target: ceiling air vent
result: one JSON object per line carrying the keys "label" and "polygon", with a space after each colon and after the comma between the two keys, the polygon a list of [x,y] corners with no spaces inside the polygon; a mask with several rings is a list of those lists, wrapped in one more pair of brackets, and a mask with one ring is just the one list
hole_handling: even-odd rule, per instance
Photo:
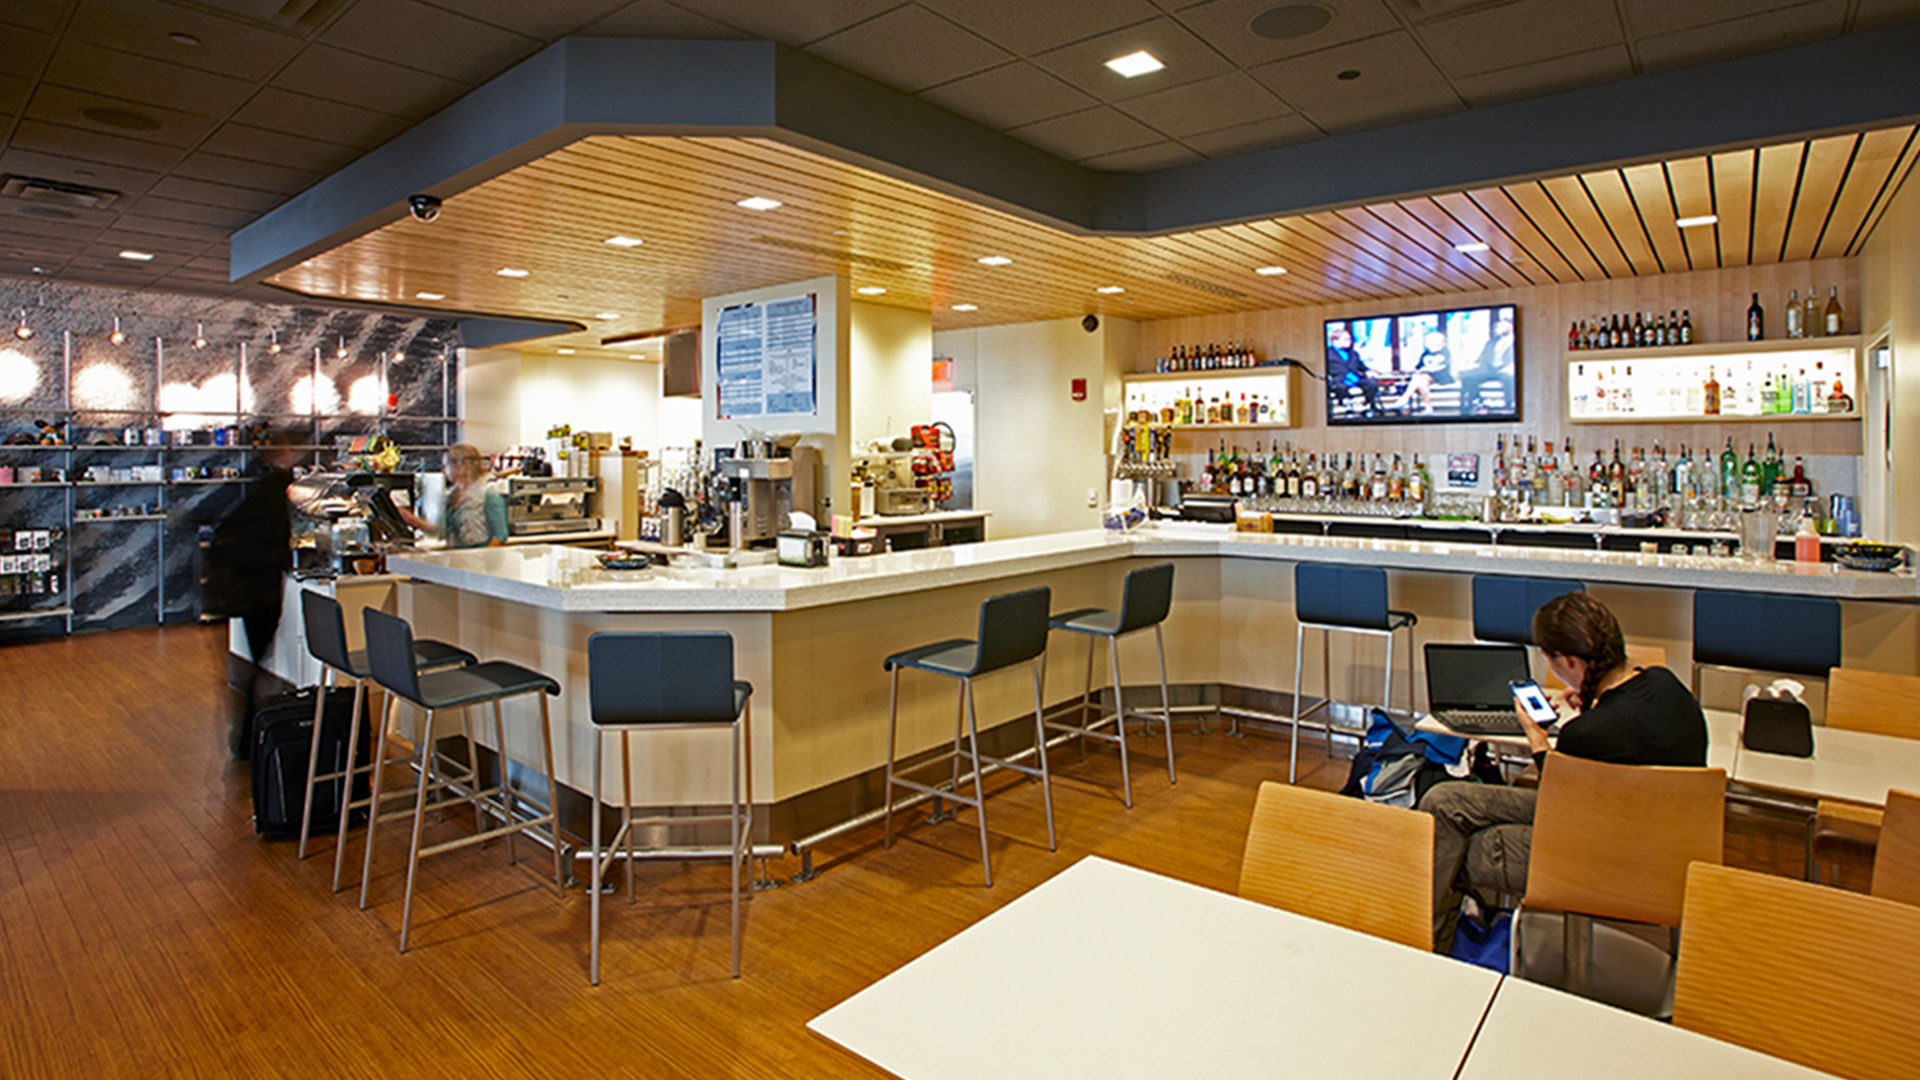
{"label": "ceiling air vent", "polygon": [[253,22],[284,28],[308,29],[319,25],[341,6],[341,0],[198,0],[199,5],[232,14]]}
{"label": "ceiling air vent", "polygon": [[52,207],[74,209],[107,209],[119,199],[121,192],[52,180],[17,176],[7,176],[0,180],[0,197],[17,199],[36,207]]}
{"label": "ceiling air vent", "polygon": [[1389,4],[1411,21],[1417,21],[1465,13],[1499,6],[1510,2],[1510,0],[1389,0]]}
{"label": "ceiling air vent", "polygon": [[915,268],[907,264],[855,254],[850,252],[762,235],[752,238],[753,242],[811,254],[850,264],[901,272],[910,271]]}
{"label": "ceiling air vent", "polygon": [[1248,294],[1234,289],[1175,273],[1166,275],[1167,280],[1183,286],[1223,297],[1244,299]]}

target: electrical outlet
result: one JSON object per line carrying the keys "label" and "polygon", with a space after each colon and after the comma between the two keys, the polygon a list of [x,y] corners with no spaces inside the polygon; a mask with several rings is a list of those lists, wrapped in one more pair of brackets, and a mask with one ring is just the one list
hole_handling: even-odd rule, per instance
{"label": "electrical outlet", "polygon": [[1096,488],[1089,488],[1087,492],[1087,506],[1090,508],[1097,508],[1098,504],[1098,496]]}

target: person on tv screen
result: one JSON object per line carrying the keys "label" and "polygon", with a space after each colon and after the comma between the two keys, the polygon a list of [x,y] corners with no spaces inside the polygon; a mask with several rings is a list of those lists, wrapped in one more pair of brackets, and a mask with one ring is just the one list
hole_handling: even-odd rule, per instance
{"label": "person on tv screen", "polygon": [[[1337,411],[1348,413],[1357,411],[1366,416],[1375,416],[1380,412],[1379,385],[1353,344],[1351,332],[1343,323],[1329,327],[1327,337],[1327,380],[1331,400]],[[1356,393],[1363,399],[1364,409],[1354,410],[1350,401]]]}
{"label": "person on tv screen", "polygon": [[1492,334],[1479,356],[1474,374],[1463,387],[1462,408],[1473,415],[1495,414],[1512,415],[1517,411],[1515,373],[1514,313],[1512,308],[1499,308],[1494,312]]}
{"label": "person on tv screen", "polygon": [[1451,385],[1455,381],[1451,373],[1451,360],[1445,333],[1437,328],[1424,334],[1422,351],[1411,369],[1406,388],[1399,402],[1401,412],[1424,414],[1432,412],[1432,390],[1437,385]]}

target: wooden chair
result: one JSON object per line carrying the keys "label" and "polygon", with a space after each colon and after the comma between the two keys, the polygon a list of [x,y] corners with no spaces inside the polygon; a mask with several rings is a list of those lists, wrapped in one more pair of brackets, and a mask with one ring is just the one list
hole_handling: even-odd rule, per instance
{"label": "wooden chair", "polygon": [[1874,896],[1920,907],[1920,794],[1893,789],[1889,794],[1874,863],[1871,892]]}
{"label": "wooden chair", "polygon": [[[1825,726],[1901,738],[1920,738],[1920,677],[1837,667],[1829,673]],[[1831,868],[1831,879],[1837,885],[1840,861],[1872,862],[1881,826],[1880,809],[1824,799],[1819,801],[1810,833],[1810,878],[1818,880],[1822,863]]]}
{"label": "wooden chair", "polygon": [[1712,865],[1696,865],[1688,873],[1684,916],[1686,931],[1676,976],[1674,1025],[1851,1080],[1892,1080],[1911,1077],[1920,1058],[1920,1027],[1910,1022],[1920,1007],[1920,908],[1785,878]]}
{"label": "wooden chair", "polygon": [[1432,885],[1433,819],[1428,814],[1269,781],[1259,787],[1243,859],[1238,893],[1242,897],[1424,950],[1432,945]]}
{"label": "wooden chair", "polygon": [[1563,912],[1566,941],[1562,955],[1568,991],[1582,995],[1589,990],[1592,917],[1679,927],[1687,868],[1693,862],[1720,863],[1723,853],[1726,775],[1722,769],[1610,764],[1553,752],[1547,758],[1534,819],[1524,909]]}

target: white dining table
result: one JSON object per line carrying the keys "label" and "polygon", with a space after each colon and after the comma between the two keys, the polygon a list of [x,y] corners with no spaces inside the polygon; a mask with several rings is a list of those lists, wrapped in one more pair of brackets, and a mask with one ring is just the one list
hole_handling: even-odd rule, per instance
{"label": "white dining table", "polygon": [[1504,979],[1458,1074],[1460,1080],[1621,1080],[1638,1077],[1684,1077],[1690,1080],[1815,1080],[1828,1074],[1551,988],[1514,978]]}
{"label": "white dining table", "polygon": [[[1703,709],[1708,735],[1706,767],[1725,769],[1732,778],[1739,749],[1740,715],[1734,712]],[[1505,747],[1525,750],[1528,745],[1526,738],[1520,735],[1468,735],[1454,731],[1429,714],[1421,714],[1415,721],[1415,729],[1437,734],[1455,735],[1466,738],[1476,738]]]}
{"label": "white dining table", "polygon": [[1453,1078],[1501,979],[1490,971],[1091,855],[811,1021],[808,1028],[905,1080],[1058,1080],[1063,1077],[1126,1078],[1324,1076],[1410,1080]]}
{"label": "white dining table", "polygon": [[1920,790],[1920,741],[1814,725],[1812,756],[1804,758],[1740,749],[1731,778],[1747,786],[1801,797],[1834,799],[1873,806],[1884,806],[1890,789]]}

